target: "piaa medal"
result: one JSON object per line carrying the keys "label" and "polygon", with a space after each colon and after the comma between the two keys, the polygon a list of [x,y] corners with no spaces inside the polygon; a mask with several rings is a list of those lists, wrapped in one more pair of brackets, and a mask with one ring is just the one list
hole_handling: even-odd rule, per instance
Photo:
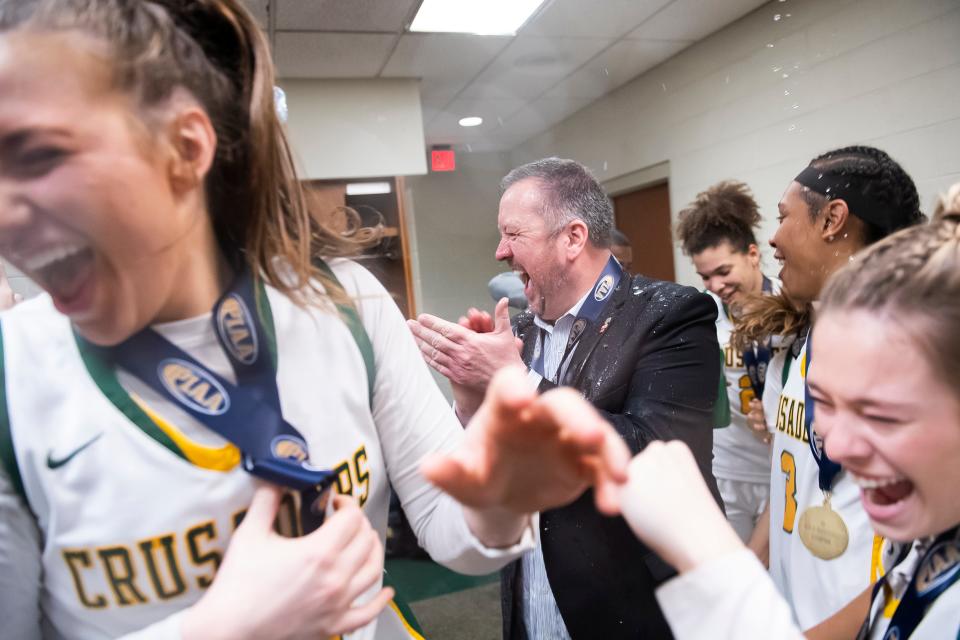
{"label": "piaa medal", "polygon": [[847,548],[849,541],[849,533],[846,525],[840,515],[830,508],[830,493],[825,493],[823,505],[807,508],[802,514],[799,521],[799,535],[805,547],[815,556],[823,560],[831,560],[843,554]]}

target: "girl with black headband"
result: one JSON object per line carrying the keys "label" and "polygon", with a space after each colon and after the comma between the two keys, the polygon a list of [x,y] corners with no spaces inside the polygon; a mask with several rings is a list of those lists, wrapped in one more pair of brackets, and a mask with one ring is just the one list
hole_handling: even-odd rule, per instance
{"label": "girl with black headband", "polygon": [[827,634],[840,628],[840,635],[858,624],[869,596],[869,586],[882,572],[878,545],[860,503],[856,483],[827,459],[812,426],[814,410],[809,401],[805,380],[808,363],[810,318],[828,276],[855,259],[859,250],[892,232],[922,221],[916,187],[902,168],[883,151],[861,146],[837,149],[815,158],[789,185],[779,204],[779,227],[770,242],[782,267],[780,274],[785,295],[765,297],[752,303],[738,321],[739,339],[760,340],[772,334],[794,335],[793,347],[772,358],[768,376],[778,377],[782,391],[770,386],[762,401],[767,423],[772,433],[769,566],[771,575],[789,603],[801,627]]}
{"label": "girl with black headband", "polygon": [[[955,496],[960,477],[960,344],[956,329],[960,322],[960,199],[955,191],[953,200],[931,224],[904,229],[870,247],[830,277],[819,298],[808,385],[817,413],[816,431],[829,455],[859,487],[858,502],[876,533],[885,539],[881,557],[885,574],[870,591],[855,623],[833,636],[863,640],[929,640],[960,637],[960,503]],[[704,484],[696,476],[692,454],[680,443],[653,443],[631,463],[629,487],[622,496],[622,509],[635,532],[682,574],[659,588],[657,597],[678,640],[698,638],[803,638],[790,610],[761,567],[725,523]]]}

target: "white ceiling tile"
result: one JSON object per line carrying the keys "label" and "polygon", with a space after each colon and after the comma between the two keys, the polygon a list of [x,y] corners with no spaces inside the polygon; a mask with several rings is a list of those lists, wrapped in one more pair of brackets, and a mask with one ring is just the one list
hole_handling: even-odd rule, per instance
{"label": "white ceiling tile", "polygon": [[520,31],[524,35],[551,36],[609,37],[619,37],[634,28],[671,1],[669,0],[606,0],[602,2],[590,2],[587,10],[583,0],[554,0],[527,25]]}
{"label": "white ceiling tile", "polygon": [[591,60],[583,67],[562,81],[547,94],[556,96],[561,95],[582,98],[598,98],[610,92],[689,46],[690,42],[682,41],[621,40]]}
{"label": "white ceiling tile", "polygon": [[478,78],[465,89],[463,95],[469,97],[496,98],[534,98],[611,44],[614,40],[595,38],[547,38],[518,36],[481,74]]}
{"label": "white ceiling tile", "polygon": [[275,55],[279,78],[354,78],[375,77],[392,49],[397,36],[385,34],[287,33],[280,31],[277,35]]}
{"label": "white ceiling tile", "polygon": [[731,0],[715,1],[693,0],[674,0],[670,5],[634,30],[626,37],[639,39],[646,38],[678,40],[699,40],[729,24],[764,4],[768,0]]}
{"label": "white ceiling tile", "polygon": [[464,35],[460,34],[405,34],[400,39],[395,50],[383,71],[383,77],[449,77],[475,74],[509,44],[512,38],[508,37]]}
{"label": "white ceiling tile", "polygon": [[442,108],[513,39],[508,37],[479,36],[455,34],[404,34],[382,72],[382,77],[421,77],[421,95],[423,103]]}
{"label": "white ceiling tile", "polygon": [[385,32],[398,33],[403,30],[406,21],[414,6],[420,0],[273,0],[277,8],[277,28],[283,30],[308,30],[366,32]]}

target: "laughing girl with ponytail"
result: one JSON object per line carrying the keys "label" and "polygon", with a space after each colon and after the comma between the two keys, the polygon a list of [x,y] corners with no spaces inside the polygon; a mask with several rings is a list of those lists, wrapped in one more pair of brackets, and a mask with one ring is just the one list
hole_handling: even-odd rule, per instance
{"label": "laughing girl with ponytail", "polygon": [[507,371],[493,384],[484,406],[464,433],[430,376],[398,310],[383,287],[365,270],[346,259],[376,235],[373,230],[332,230],[310,214],[273,101],[273,68],[264,34],[239,0],[0,0],[0,253],[47,292],[0,315],[0,616],[4,638],[321,638],[350,633],[352,638],[408,638],[410,628],[381,581],[389,486],[395,488],[419,541],[438,562],[464,573],[490,573],[533,546],[532,512],[570,502],[593,484],[600,508],[612,510],[613,483],[625,480],[626,448],[610,427],[576,394],[523,392],[523,372]]}

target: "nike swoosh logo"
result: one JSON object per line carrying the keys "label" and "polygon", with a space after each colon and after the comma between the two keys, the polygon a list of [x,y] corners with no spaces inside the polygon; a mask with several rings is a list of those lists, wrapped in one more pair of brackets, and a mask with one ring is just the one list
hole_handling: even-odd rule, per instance
{"label": "nike swoosh logo", "polygon": [[97,441],[104,433],[101,432],[80,446],[64,457],[55,459],[52,452],[48,453],[46,461],[47,467],[52,470],[58,469],[68,463],[76,456]]}

